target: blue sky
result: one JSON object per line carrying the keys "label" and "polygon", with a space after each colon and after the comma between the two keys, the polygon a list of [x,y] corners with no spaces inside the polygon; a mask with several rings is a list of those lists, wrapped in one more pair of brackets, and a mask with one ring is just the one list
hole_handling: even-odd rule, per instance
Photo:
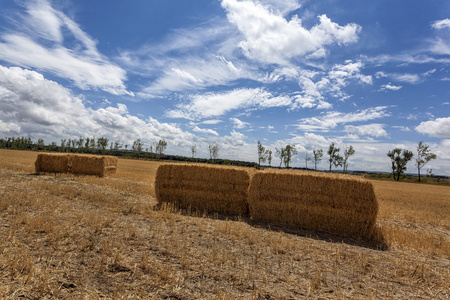
{"label": "blue sky", "polygon": [[[357,151],[350,161],[349,170],[389,171],[390,162],[385,153],[397,146],[415,152],[418,142],[423,140],[439,158],[426,165],[423,170],[430,168],[435,174],[450,175],[450,2],[446,0],[422,1],[336,1],[257,0],[135,1],[52,1],[44,0],[26,1],[0,0],[0,136],[28,136],[50,142],[70,138],[101,136],[130,145],[138,138],[143,139],[145,149],[162,138],[168,142],[167,154],[191,155],[191,145],[197,146],[197,157],[209,157],[208,145],[218,144],[220,158],[257,161],[257,141],[273,151],[288,144],[295,145],[299,152],[293,159],[292,166],[305,167],[305,154],[320,148],[326,150],[332,141],[343,149],[352,145]],[[325,156],[318,168],[328,169]],[[409,162],[408,172],[415,172],[414,162]],[[279,165],[279,159],[275,157],[272,164]]]}

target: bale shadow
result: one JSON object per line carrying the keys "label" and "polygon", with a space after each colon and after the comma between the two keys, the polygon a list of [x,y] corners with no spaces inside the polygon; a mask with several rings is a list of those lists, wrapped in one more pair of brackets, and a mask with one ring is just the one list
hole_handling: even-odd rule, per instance
{"label": "bale shadow", "polygon": [[295,228],[273,224],[265,222],[253,220],[247,215],[245,216],[239,216],[214,212],[214,213],[192,208],[182,208],[170,203],[158,203],[154,206],[154,210],[158,211],[162,210],[179,213],[185,216],[196,217],[200,217],[224,221],[230,221],[243,222],[255,228],[265,229],[270,231],[281,232],[292,235],[314,239],[327,242],[338,243],[343,243],[352,246],[356,246],[379,251],[385,251],[389,249],[386,241],[379,227],[374,226],[368,234],[356,237],[340,235],[332,233],[315,230],[304,228]]}

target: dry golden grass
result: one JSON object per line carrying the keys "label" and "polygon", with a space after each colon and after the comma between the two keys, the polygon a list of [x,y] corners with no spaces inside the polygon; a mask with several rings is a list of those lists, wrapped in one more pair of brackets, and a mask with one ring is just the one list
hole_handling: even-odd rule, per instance
{"label": "dry golden grass", "polygon": [[[243,220],[230,220],[180,212],[167,205],[155,210],[154,183],[158,162],[119,159],[118,172],[107,178],[67,175],[32,175],[37,153],[0,150],[0,277],[0,299],[349,299],[448,299],[450,295],[450,267],[448,243],[450,232],[448,217],[450,213],[449,188],[422,185],[374,182],[379,204],[379,224],[387,234],[389,249],[385,251],[373,249],[364,244],[304,231],[290,231],[280,227],[275,230]],[[434,244],[419,241],[426,236],[440,240]],[[391,232],[407,232],[406,241]]]}

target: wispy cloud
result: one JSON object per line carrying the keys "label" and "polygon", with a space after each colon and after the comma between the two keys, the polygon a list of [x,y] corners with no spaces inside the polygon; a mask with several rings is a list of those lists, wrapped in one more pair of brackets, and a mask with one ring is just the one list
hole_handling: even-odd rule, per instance
{"label": "wispy cloud", "polygon": [[380,124],[374,123],[372,124],[362,125],[356,126],[350,125],[346,125],[344,131],[346,132],[364,136],[385,137],[389,136],[388,135],[385,129],[384,130],[385,124]]}
{"label": "wispy cloud", "polygon": [[336,127],[341,124],[344,124],[356,122],[363,122],[390,116],[386,106],[380,106],[376,107],[370,108],[363,110],[359,110],[355,112],[346,113],[338,112],[328,112],[318,117],[307,118],[301,119],[299,124],[295,126],[300,130],[307,131],[319,131],[326,132]]}
{"label": "wispy cloud", "polygon": [[249,124],[250,126],[250,123],[239,120],[241,119],[235,118],[230,118],[230,121],[234,124],[234,128],[238,129],[242,129],[248,126]]}
{"label": "wispy cloud", "polygon": [[232,110],[252,108],[264,108],[285,106],[289,106],[291,103],[291,99],[286,96],[275,96],[263,89],[249,89],[243,88],[221,93],[213,93],[199,94],[188,97],[191,102],[184,104],[178,104],[176,109],[171,110],[167,112],[167,116],[173,118],[182,118],[196,120],[221,116]]}
{"label": "wispy cloud", "polygon": [[399,90],[403,87],[401,86],[392,85],[391,83],[388,84],[382,85],[380,89],[380,91],[386,91],[388,90],[395,91]]}
{"label": "wispy cloud", "polygon": [[[361,74],[361,70],[364,66],[363,63],[359,61],[355,62],[351,61],[346,61],[345,64],[335,64],[328,73],[320,72],[302,71],[299,80],[299,84],[303,91],[296,98],[295,106],[303,108],[312,108],[314,107],[328,109],[332,107],[331,104],[324,100],[327,96],[343,100],[347,100],[350,96],[342,90],[351,83],[364,84],[372,84],[372,76]],[[313,79],[322,75],[322,77],[318,80],[314,82]]]}
{"label": "wispy cloud", "polygon": [[437,29],[441,29],[450,28],[450,19],[446,18],[447,19],[439,20],[438,20],[432,23],[432,28]]}
{"label": "wispy cloud", "polygon": [[[127,91],[124,81],[126,80],[126,72],[118,66],[112,63],[97,50],[95,41],[87,34],[71,19],[61,12],[56,10],[45,0],[35,0],[25,4],[27,14],[22,16],[24,22],[18,22],[18,27],[15,32],[0,34],[0,59],[19,66],[40,69],[70,80],[78,87],[84,89],[101,89],[110,93],[120,95],[126,94],[133,95]],[[76,45],[69,48],[64,45],[70,43]]]}

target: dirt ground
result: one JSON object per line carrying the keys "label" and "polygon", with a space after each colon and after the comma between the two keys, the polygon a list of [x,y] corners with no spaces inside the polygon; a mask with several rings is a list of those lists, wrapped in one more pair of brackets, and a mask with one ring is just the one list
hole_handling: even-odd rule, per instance
{"label": "dirt ground", "polygon": [[379,181],[373,182],[380,206],[378,225],[384,234],[387,248],[381,249],[365,242],[314,232],[275,227],[239,218],[179,211],[167,206],[157,207],[154,195],[154,179],[159,162],[120,159],[118,172],[110,177],[78,176],[59,174],[34,175],[35,152],[0,150],[0,299],[450,299],[450,187]]}

